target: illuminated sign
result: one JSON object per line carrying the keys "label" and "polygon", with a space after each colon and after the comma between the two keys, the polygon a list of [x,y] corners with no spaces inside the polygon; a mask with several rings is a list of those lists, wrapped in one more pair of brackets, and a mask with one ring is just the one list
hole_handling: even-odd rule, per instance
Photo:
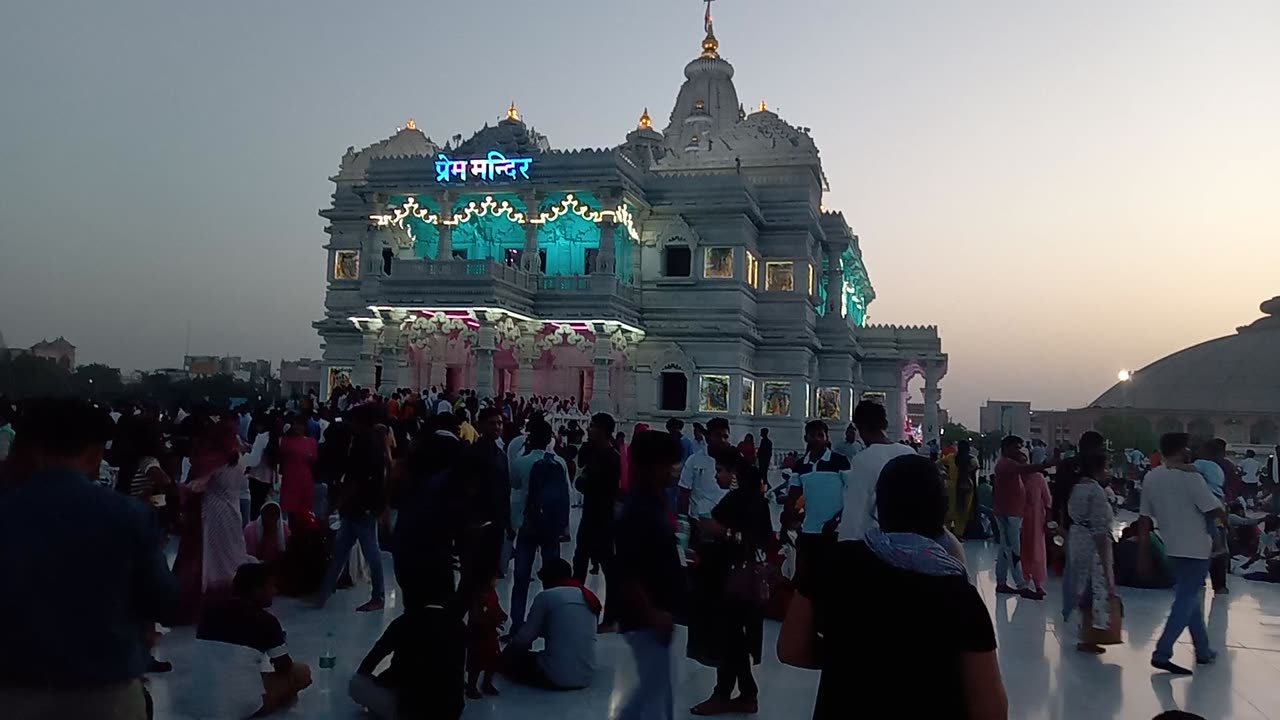
{"label": "illuminated sign", "polygon": [[500,151],[490,150],[485,158],[463,159],[453,159],[442,153],[438,154],[435,163],[437,174],[437,181],[441,183],[466,182],[469,177],[477,178],[486,182],[491,182],[504,176],[511,179],[530,179],[529,170],[533,162],[533,158],[508,158]]}

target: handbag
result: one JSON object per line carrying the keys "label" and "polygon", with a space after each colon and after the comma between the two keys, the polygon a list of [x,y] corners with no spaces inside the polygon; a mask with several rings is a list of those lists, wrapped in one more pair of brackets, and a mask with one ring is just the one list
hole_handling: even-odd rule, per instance
{"label": "handbag", "polygon": [[730,598],[755,609],[762,609],[768,604],[771,594],[770,572],[771,568],[752,553],[749,560],[731,570],[726,583],[726,591]]}
{"label": "handbag", "polygon": [[1124,608],[1122,599],[1118,595],[1109,599],[1110,619],[1107,629],[1095,629],[1092,624],[1091,613],[1086,613],[1082,615],[1081,642],[1085,644],[1100,645],[1117,645],[1123,643],[1122,634]]}

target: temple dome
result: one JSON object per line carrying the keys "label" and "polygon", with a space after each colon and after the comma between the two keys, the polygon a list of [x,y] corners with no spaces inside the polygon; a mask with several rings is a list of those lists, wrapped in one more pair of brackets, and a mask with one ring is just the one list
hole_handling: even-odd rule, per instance
{"label": "temple dome", "polygon": [[[668,147],[679,152],[690,145],[695,135],[702,139],[733,126],[740,120],[740,105],[733,81],[734,69],[730,63],[718,56],[714,35],[709,33],[703,45],[703,53],[685,66],[684,73],[686,79],[680,89],[667,126],[663,133]],[[707,45],[714,42],[714,47]]]}
{"label": "temple dome", "polygon": [[487,124],[454,150],[460,154],[481,154],[495,149],[510,157],[544,152],[550,149],[550,144],[546,137],[527,125],[514,110],[514,104],[508,116],[492,127]]}
{"label": "temple dome", "polygon": [[1198,344],[1167,356],[1133,373],[1130,381],[1113,386],[1092,403],[1092,407],[1204,412],[1247,412],[1274,413],[1280,406],[1280,375],[1275,372],[1272,359],[1280,355],[1280,296],[1262,303],[1261,309],[1265,316],[1247,326],[1239,328],[1235,334]]}
{"label": "temple dome", "polygon": [[410,119],[406,125],[390,137],[357,151],[353,147],[349,147],[341,161],[339,172],[332,180],[358,181],[363,179],[368,167],[370,160],[377,158],[402,157],[434,157],[440,148]]}

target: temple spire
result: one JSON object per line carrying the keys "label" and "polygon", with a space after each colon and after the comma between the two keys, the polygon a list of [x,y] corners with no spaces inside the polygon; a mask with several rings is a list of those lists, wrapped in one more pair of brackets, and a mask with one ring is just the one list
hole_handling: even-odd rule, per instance
{"label": "temple spire", "polygon": [[639,127],[642,129],[651,129],[652,125],[652,121],[648,110],[646,106],[639,120]]}
{"label": "temple spire", "polygon": [[707,58],[719,58],[718,51],[718,41],[714,34],[714,27],[711,9],[711,4],[714,0],[704,0],[705,4],[704,23],[704,28],[706,35],[702,43],[702,47],[703,51],[700,57]]}
{"label": "temple spire", "polygon": [[520,113],[514,101],[512,101],[507,111],[507,119],[513,121],[520,121],[521,119]]}

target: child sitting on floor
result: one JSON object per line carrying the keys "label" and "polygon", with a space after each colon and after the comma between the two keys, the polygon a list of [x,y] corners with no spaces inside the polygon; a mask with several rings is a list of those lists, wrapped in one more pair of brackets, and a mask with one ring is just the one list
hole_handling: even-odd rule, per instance
{"label": "child sitting on floor", "polygon": [[[493,684],[493,675],[499,669],[500,659],[499,630],[508,618],[500,606],[496,590],[497,577],[493,577],[486,588],[477,593],[470,608],[467,626],[467,683],[466,696],[471,699],[480,699],[483,694],[498,696],[499,692]],[[476,686],[483,673],[483,686]]]}
{"label": "child sitting on floor", "polygon": [[[292,661],[285,643],[285,633],[277,619],[266,610],[272,603],[275,593],[275,582],[268,567],[258,563],[240,565],[233,579],[233,596],[227,601],[206,611],[197,628],[197,638],[252,650],[253,665],[259,669],[264,690],[260,708],[250,717],[262,717],[296,702],[298,693],[311,684],[311,670],[306,664]],[[222,666],[233,673],[237,666],[250,667],[249,663],[233,660]],[[227,683],[225,687],[234,687],[235,683]]]}

